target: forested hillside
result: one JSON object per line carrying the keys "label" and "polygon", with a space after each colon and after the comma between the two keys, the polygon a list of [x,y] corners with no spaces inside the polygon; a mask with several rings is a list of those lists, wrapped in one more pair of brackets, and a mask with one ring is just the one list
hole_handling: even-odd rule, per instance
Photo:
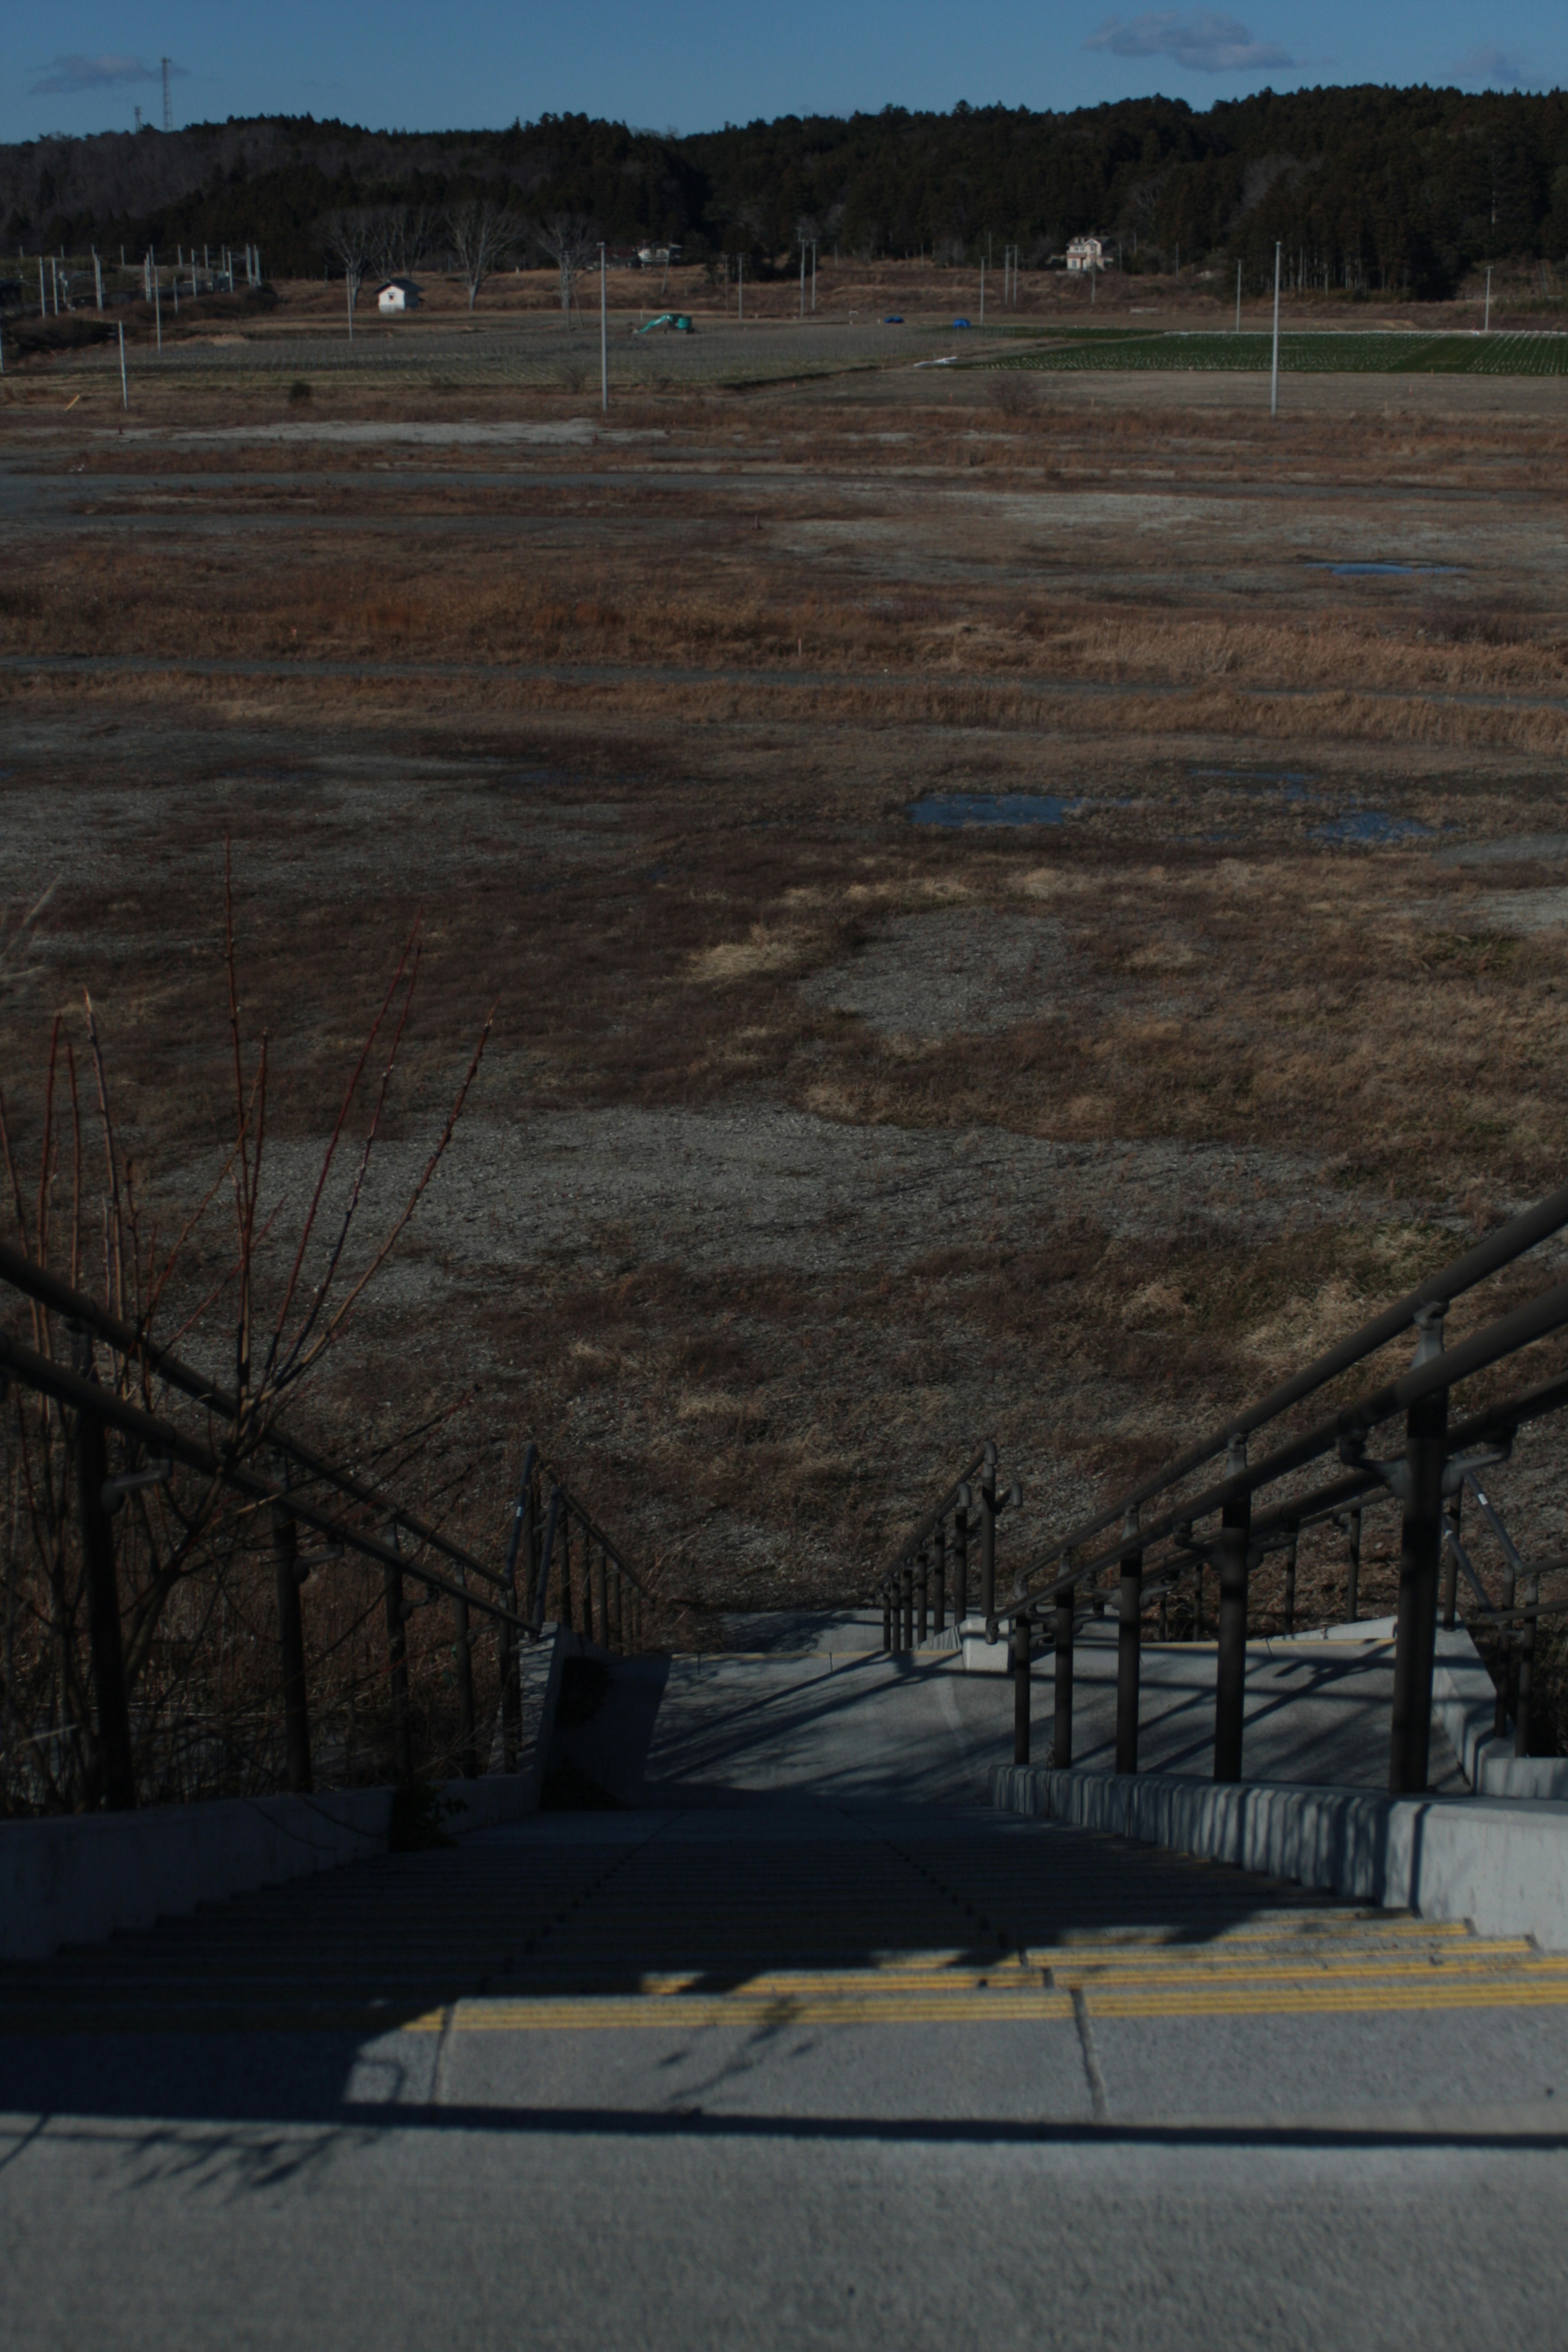
{"label": "forested hillside", "polygon": [[475,194],[497,197],[533,216],[584,215],[608,240],[679,236],[689,258],[743,251],[763,270],[803,232],[867,257],[920,251],[952,260],[1016,242],[1026,266],[1045,264],[1073,235],[1091,229],[1118,241],[1126,267],[1152,270],[1239,259],[1260,278],[1282,238],[1297,283],[1440,296],[1483,261],[1562,261],[1568,253],[1568,95],[1467,95],[1455,89],[1358,88],[1262,94],[1196,112],[1181,101],[1155,98],[1058,114],[960,105],[951,113],[782,119],[680,139],[579,116],[546,117],[500,131],[424,135],[374,132],[314,120],[264,120],[0,148],[0,219],[12,249],[258,241],[273,275],[320,268],[319,221],[338,206],[395,202],[439,207]]}

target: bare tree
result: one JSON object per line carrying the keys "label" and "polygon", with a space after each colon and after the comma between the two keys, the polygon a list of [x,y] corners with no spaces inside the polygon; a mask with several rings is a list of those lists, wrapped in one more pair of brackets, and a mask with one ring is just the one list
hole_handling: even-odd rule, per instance
{"label": "bare tree", "polygon": [[[277,1782],[257,1727],[270,1703],[226,1632],[234,1616],[252,1626],[268,1572],[265,1529],[226,1474],[246,1464],[270,1476],[273,1433],[315,1385],[320,1411],[322,1370],[431,1185],[478,1072],[488,1019],[435,1144],[394,1197],[380,1233],[365,1234],[367,1204],[400,1074],[419,962],[416,923],[351,1066],[323,1153],[302,1185],[267,1159],[268,1049],[251,1029],[242,1000],[232,891],[226,854],[223,941],[233,1120],[181,1212],[166,1228],[147,1216],[135,1165],[113,1115],[103,1042],[90,996],[78,1020],[62,1011],[49,1025],[40,1102],[18,1121],[0,1096],[0,1240],[73,1288],[97,1288],[110,1315],[172,1349],[189,1337],[210,1378],[231,1363],[231,1391],[211,1391],[186,1425],[219,1459],[188,1470],[166,1459],[150,1481],[141,1439],[111,1437],[107,1465],[128,1478],[115,1553],[135,1778],[144,1795],[248,1793]],[[16,1384],[0,1403],[0,1561],[4,1646],[0,1675],[0,1811],[93,1808],[103,1797],[109,1759],[94,1689],[73,1427],[45,1392]],[[157,1414],[184,1414],[188,1392],[165,1381],[158,1348],[128,1350],[102,1335],[108,1350],[98,1360],[106,1395]],[[5,1324],[46,1360],[93,1350],[48,1305],[6,1294]],[[395,1433],[389,1451],[408,1459],[429,1422]]]}
{"label": "bare tree", "polygon": [[394,205],[376,209],[372,215],[373,268],[384,278],[411,275],[429,255],[441,225],[437,216],[427,206]]}
{"label": "bare tree", "polygon": [[318,242],[329,263],[337,263],[348,282],[350,311],[354,308],[366,272],[374,262],[375,244],[375,214],[368,207],[353,207],[336,210],[325,215],[318,227]]}
{"label": "bare tree", "polygon": [[595,225],[587,216],[573,214],[554,214],[544,220],[536,231],[536,242],[546,256],[555,264],[559,273],[562,307],[569,325],[574,282],[597,249],[598,240]]}
{"label": "bare tree", "polygon": [[475,199],[450,208],[446,216],[446,233],[460,273],[467,286],[470,311],[474,308],[479,289],[502,259],[518,247],[526,232],[517,213],[489,199]]}

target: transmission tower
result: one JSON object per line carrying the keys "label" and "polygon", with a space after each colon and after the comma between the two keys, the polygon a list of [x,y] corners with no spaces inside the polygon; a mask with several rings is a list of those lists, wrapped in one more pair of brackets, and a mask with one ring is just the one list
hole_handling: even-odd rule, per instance
{"label": "transmission tower", "polygon": [[163,129],[165,133],[171,133],[174,129],[171,90],[171,60],[165,57],[161,59],[163,89]]}

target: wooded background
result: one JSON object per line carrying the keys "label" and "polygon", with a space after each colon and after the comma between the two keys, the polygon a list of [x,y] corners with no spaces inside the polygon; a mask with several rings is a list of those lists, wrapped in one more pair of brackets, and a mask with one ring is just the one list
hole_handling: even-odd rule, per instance
{"label": "wooded background", "polygon": [[844,119],[788,117],[679,139],[578,115],[549,116],[500,131],[403,134],[304,119],[267,119],[0,147],[0,214],[6,245],[17,251],[258,243],[269,276],[299,276],[322,268],[321,218],[349,205],[402,203],[441,207],[489,196],[536,216],[574,214],[614,243],[679,238],[689,261],[744,254],[757,275],[780,266],[803,235],[867,259],[923,253],[941,262],[968,262],[1017,243],[1026,267],[1041,267],[1086,230],[1119,241],[1124,267],[1153,272],[1243,263],[1251,282],[1271,273],[1275,240],[1283,240],[1292,283],[1347,293],[1440,299],[1489,261],[1532,265],[1544,295],[1568,250],[1568,97],[1359,87],[1258,95],[1200,111],[1162,97],[1058,113],[961,105],[946,115],[889,109]]}

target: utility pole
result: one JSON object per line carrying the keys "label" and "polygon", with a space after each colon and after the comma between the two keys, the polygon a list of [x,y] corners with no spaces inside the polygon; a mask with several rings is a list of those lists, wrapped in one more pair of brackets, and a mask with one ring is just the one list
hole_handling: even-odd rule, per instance
{"label": "utility pole", "polygon": [[160,356],[162,352],[161,301],[161,269],[150,254],[149,261],[153,282],[156,335],[156,347]]}
{"label": "utility pole", "polygon": [[1238,260],[1237,278],[1237,302],[1236,331],[1238,335],[1241,331],[1242,289],[1242,278],[1243,268],[1242,263]]}
{"label": "utility pole", "polygon": [[174,130],[171,90],[171,60],[166,56],[161,59],[163,92],[163,128],[165,134],[171,134]]}
{"label": "utility pole", "polygon": [[97,310],[101,314],[103,308],[103,295],[101,268],[99,255],[95,248],[92,255],[95,282]]}
{"label": "utility pole", "polygon": [[979,324],[983,329],[984,322],[985,302],[985,258],[982,257],[980,264],[980,287]]}
{"label": "utility pole", "polygon": [[1483,332],[1489,334],[1489,318],[1492,268],[1489,264],[1486,270],[1486,289]]}
{"label": "utility pole", "polygon": [[743,251],[738,257],[738,323],[743,323],[743,268],[744,259]]}
{"label": "utility pole", "polygon": [[600,242],[601,274],[601,382],[602,411],[607,414],[608,401],[607,336],[607,268],[605,245]]}
{"label": "utility pole", "polygon": [[803,321],[805,314],[805,277],[806,247],[803,239],[800,249],[799,317]]}
{"label": "utility pole", "polygon": [[1273,316],[1270,409],[1271,419],[1278,417],[1279,390],[1280,277],[1282,245],[1277,241]]}
{"label": "utility pole", "polygon": [[122,408],[128,411],[129,404],[124,341],[123,325],[122,321],[118,324],[120,368],[121,379],[122,399]]}
{"label": "utility pole", "polygon": [[814,237],[811,244],[812,257],[811,278],[811,310],[814,316],[817,306],[817,240]]}

